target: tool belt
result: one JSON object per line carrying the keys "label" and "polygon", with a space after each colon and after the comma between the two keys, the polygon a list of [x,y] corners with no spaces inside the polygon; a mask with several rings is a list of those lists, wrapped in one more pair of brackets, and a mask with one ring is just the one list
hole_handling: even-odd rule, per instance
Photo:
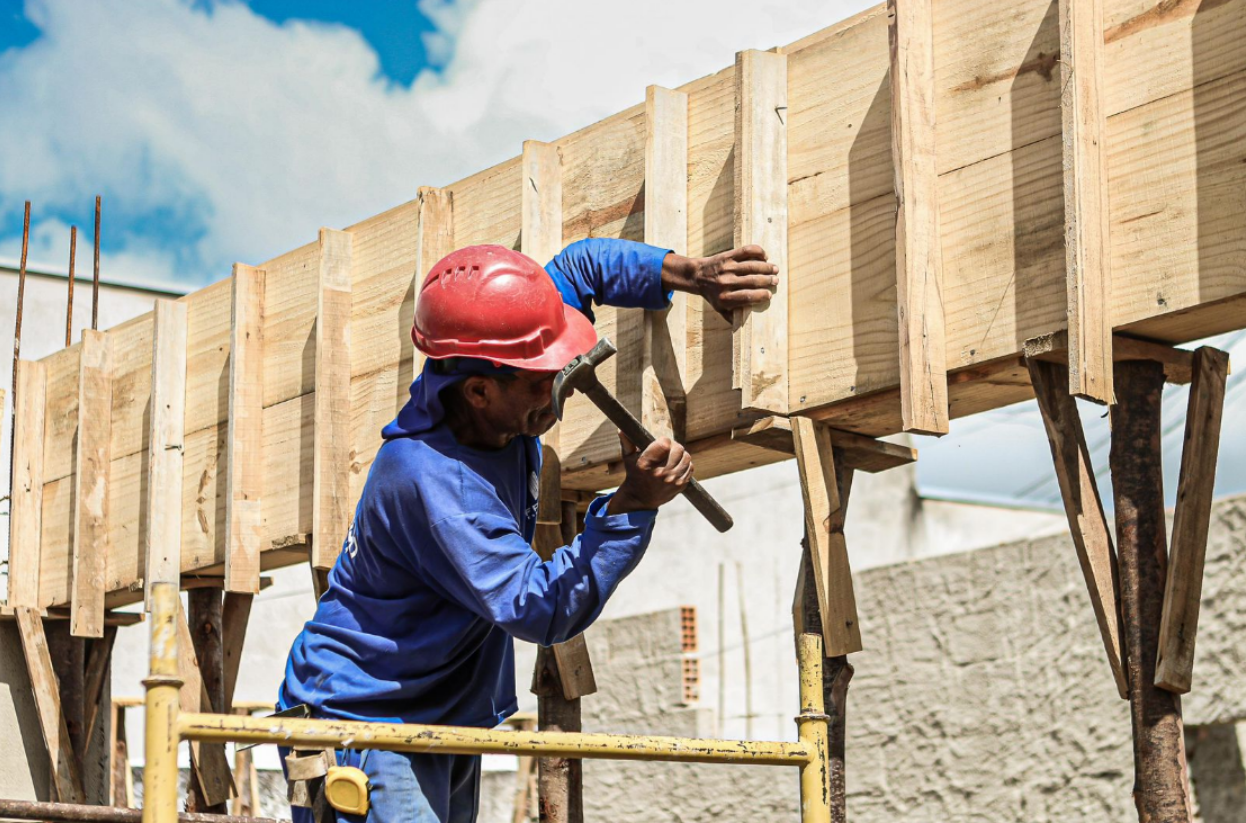
{"label": "tool belt", "polygon": [[[365,773],[360,768],[337,765],[336,752],[330,748],[292,748],[285,760],[289,805],[311,809],[316,823],[335,823],[333,810],[354,815],[367,815],[370,785]],[[288,711],[298,711],[305,717],[308,713],[304,705]]]}

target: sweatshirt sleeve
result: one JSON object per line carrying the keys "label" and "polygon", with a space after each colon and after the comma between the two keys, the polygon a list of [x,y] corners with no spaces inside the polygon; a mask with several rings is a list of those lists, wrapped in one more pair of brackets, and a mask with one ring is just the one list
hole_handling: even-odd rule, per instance
{"label": "sweatshirt sleeve", "polygon": [[545,266],[567,305],[575,307],[593,321],[592,307],[594,303],[625,308],[662,309],[670,304],[671,292],[662,288],[661,277],[662,263],[670,250],[632,241],[603,238],[589,238],[570,245]]}
{"label": "sweatshirt sleeve", "polygon": [[488,511],[449,516],[432,524],[435,547],[420,559],[426,577],[449,598],[520,639],[544,645],[558,644],[582,632],[596,619],[617,585],[638,565],[651,537],[656,511],[643,511],[611,516],[605,513],[608,497],[594,501],[586,517],[584,530],[571,545],[557,549],[550,561],[542,561],[519,532],[512,517]]}

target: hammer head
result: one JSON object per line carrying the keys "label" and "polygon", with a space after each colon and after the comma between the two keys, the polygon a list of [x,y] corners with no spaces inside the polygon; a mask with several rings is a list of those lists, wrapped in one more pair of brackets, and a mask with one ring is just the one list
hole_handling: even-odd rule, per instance
{"label": "hammer head", "polygon": [[555,378],[552,387],[552,398],[553,410],[560,421],[563,417],[564,401],[575,390],[584,388],[597,382],[596,367],[616,353],[617,349],[608,338],[603,337],[588,353],[578,356],[565,366]]}

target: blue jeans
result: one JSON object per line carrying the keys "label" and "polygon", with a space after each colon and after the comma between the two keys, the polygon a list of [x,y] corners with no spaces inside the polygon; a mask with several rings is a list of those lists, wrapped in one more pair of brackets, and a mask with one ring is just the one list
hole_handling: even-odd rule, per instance
{"label": "blue jeans", "polygon": [[[375,750],[347,750],[337,752],[338,764],[363,769],[370,783],[369,807],[366,817],[335,812],[339,823],[475,823],[479,805],[481,761],[480,756],[415,754]],[[311,808],[291,807],[293,823],[314,823]],[[280,750],[283,768],[288,750],[282,746]]]}

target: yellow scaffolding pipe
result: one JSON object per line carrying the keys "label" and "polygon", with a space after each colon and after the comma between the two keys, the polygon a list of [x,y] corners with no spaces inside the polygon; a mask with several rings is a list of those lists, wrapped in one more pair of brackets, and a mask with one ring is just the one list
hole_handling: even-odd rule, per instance
{"label": "yellow scaffolding pipe", "polygon": [[653,736],[492,730],[480,728],[191,713],[179,713],[175,622],[179,593],[176,585],[165,583],[153,585],[151,676],[145,681],[147,722],[143,823],[177,823],[177,750],[180,739],[214,742],[262,743],[451,754],[509,754],[525,756],[795,766],[801,769],[801,823],[830,823],[829,789],[827,759],[827,724],[822,695],[822,644],[819,635],[800,635],[798,653],[801,675],[801,709],[798,742],[744,741]]}

